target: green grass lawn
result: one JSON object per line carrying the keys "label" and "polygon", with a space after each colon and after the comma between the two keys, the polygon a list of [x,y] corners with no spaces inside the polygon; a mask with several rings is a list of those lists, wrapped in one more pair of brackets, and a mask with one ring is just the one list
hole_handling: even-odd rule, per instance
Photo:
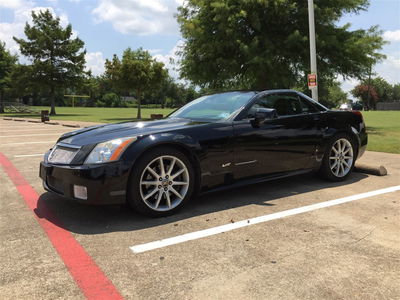
{"label": "green grass lawn", "polygon": [[[109,108],[87,107],[56,107],[56,111],[57,115],[49,117],[52,120],[61,120],[82,121],[89,122],[108,123],[128,121],[136,120],[137,112],[137,108]],[[142,108],[142,119],[150,119],[150,114],[162,114],[166,116],[174,110],[169,108],[161,109],[154,109]],[[40,110],[49,110],[49,107],[34,106],[33,109],[39,113],[35,114],[1,114],[2,116],[13,117],[19,117],[40,118]]]}
{"label": "green grass lawn", "polygon": [[368,111],[362,112],[363,114],[366,125],[369,138],[367,150],[381,152],[396,153],[400,154],[400,111]]}
{"label": "green grass lawn", "polygon": [[[369,141],[367,150],[392,153],[400,153],[400,111],[367,111],[369,112],[362,112],[366,123],[369,136]],[[82,121],[104,123],[119,122],[136,120],[137,109],[133,108],[114,108],[70,107],[56,107],[57,116],[51,116],[51,120],[63,120]],[[152,113],[167,115],[174,109],[149,109],[145,108],[141,110],[143,119],[149,119]],[[17,117],[31,117],[40,118],[39,114],[2,114],[2,116]],[[38,112],[43,109],[50,109],[47,107],[34,107]]]}

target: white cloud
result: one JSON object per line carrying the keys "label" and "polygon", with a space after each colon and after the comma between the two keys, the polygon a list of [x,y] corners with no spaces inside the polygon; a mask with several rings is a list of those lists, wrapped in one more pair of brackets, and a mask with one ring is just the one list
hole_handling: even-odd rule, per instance
{"label": "white cloud", "polygon": [[162,49],[156,48],[158,49],[151,49],[147,50],[151,55],[155,55],[158,54],[164,50]]}
{"label": "white cloud", "polygon": [[96,51],[98,52],[92,52],[86,53],[85,57],[86,61],[86,71],[91,70],[92,74],[97,76],[103,73],[104,73],[105,67],[104,68],[105,60],[102,53],[103,52]]}
{"label": "white cloud", "polygon": [[400,83],[400,52],[393,55],[388,55],[386,60],[376,66],[373,71],[379,76],[382,77],[390,83],[393,84]]}
{"label": "white cloud", "polygon": [[359,82],[358,80],[353,78],[343,79],[343,77],[342,76],[338,76],[338,80],[343,83],[341,84],[342,90],[346,92],[351,96],[350,92],[355,86],[359,84]]}
{"label": "white cloud", "polygon": [[396,30],[394,31],[388,31],[384,32],[383,36],[385,40],[387,40],[391,42],[400,42],[400,30]]}
{"label": "white cloud", "polygon": [[130,34],[147,35],[159,33],[163,33],[178,34],[178,27],[174,15],[181,0],[100,0],[99,5],[91,12],[94,14],[96,22],[110,22],[116,31],[126,34]]}
{"label": "white cloud", "polygon": [[164,63],[165,67],[168,69],[170,76],[177,80],[179,79],[179,71],[178,67],[179,63],[179,58],[177,54],[176,53],[182,46],[184,41],[180,40],[177,43],[166,55],[158,54],[153,55],[154,59],[155,59],[160,62]]}
{"label": "white cloud", "polygon": [[[153,58],[160,62],[164,63],[164,64],[170,75],[175,79],[183,83],[184,81],[179,80],[179,76],[178,63],[179,57],[175,54],[180,48],[183,44],[183,41],[178,41],[176,45],[165,55],[159,53],[163,49],[153,49],[147,50],[152,54]],[[105,59],[102,52],[98,51],[96,52],[88,52],[85,57],[86,61],[86,71],[91,70],[93,75],[99,75],[105,72]]]}
{"label": "white cloud", "polygon": [[0,0],[0,7],[4,8],[13,9],[17,9],[27,5],[31,1],[19,0]]}
{"label": "white cloud", "polygon": [[[372,77],[378,77],[378,76],[383,78],[391,84],[395,84],[400,83],[400,53],[395,54],[387,56],[387,59],[380,63],[375,66],[372,71]],[[339,76],[338,79],[342,84],[341,85],[343,91],[347,92],[349,97],[353,98],[350,91],[361,82],[356,79],[351,78],[344,80],[343,77]]]}
{"label": "white cloud", "polygon": [[[69,23],[68,16],[64,13],[57,14],[52,7],[48,7],[36,6],[34,2],[30,1],[18,0],[16,1],[12,0],[0,0],[0,7],[4,7],[13,10],[14,16],[13,21],[9,22],[0,22],[0,40],[5,42],[7,48],[11,53],[20,55],[18,44],[13,40],[13,37],[21,38],[25,38],[24,29],[26,22],[32,25],[32,19],[31,15],[32,11],[38,12],[41,11],[48,10],[54,15],[60,17],[60,24],[64,27]],[[78,32],[73,29],[73,39],[77,36]]]}
{"label": "white cloud", "polygon": [[0,7],[4,7],[13,10],[14,14],[14,18],[13,22],[0,22],[0,40],[6,43],[6,47],[14,54],[19,54],[19,48],[17,44],[13,39],[13,35],[14,36],[19,38],[24,36],[23,32],[25,24],[30,18],[30,12],[34,7],[33,3],[30,1],[16,0],[18,1],[0,0]]}

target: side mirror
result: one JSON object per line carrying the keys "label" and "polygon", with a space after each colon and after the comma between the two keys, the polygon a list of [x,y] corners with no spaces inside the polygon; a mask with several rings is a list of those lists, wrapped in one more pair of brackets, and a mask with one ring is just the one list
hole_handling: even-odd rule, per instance
{"label": "side mirror", "polygon": [[253,120],[252,121],[252,125],[257,128],[261,126],[266,120],[270,120],[274,119],[278,117],[277,113],[275,109],[262,108],[258,108],[255,113],[255,116]]}

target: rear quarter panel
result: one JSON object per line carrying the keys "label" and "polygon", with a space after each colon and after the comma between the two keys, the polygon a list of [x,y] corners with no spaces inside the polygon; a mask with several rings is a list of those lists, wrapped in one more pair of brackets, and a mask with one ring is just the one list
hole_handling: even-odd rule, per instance
{"label": "rear quarter panel", "polygon": [[323,113],[321,118],[320,125],[323,132],[323,138],[319,146],[318,152],[319,152],[318,158],[321,160],[326,149],[328,142],[337,134],[341,133],[345,133],[351,136],[355,142],[357,149],[356,151],[358,159],[362,155],[365,150],[368,140],[365,124],[363,120],[362,115],[349,111],[328,111]]}

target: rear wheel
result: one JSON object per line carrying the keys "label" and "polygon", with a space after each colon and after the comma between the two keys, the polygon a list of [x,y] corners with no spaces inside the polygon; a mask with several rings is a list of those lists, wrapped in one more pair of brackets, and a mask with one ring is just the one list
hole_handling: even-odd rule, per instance
{"label": "rear wheel", "polygon": [[182,207],[190,198],[193,190],[194,178],[193,168],[187,157],[181,152],[169,147],[163,147],[155,149],[142,157],[138,163],[134,166],[128,190],[128,200],[133,209],[142,214],[150,216],[166,216],[174,213]]}
{"label": "rear wheel", "polygon": [[355,150],[354,141],[346,134],[341,134],[334,137],[328,145],[325,153],[321,167],[319,172],[321,176],[327,179],[334,181],[341,181],[347,178],[350,174],[354,166],[355,160]]}

